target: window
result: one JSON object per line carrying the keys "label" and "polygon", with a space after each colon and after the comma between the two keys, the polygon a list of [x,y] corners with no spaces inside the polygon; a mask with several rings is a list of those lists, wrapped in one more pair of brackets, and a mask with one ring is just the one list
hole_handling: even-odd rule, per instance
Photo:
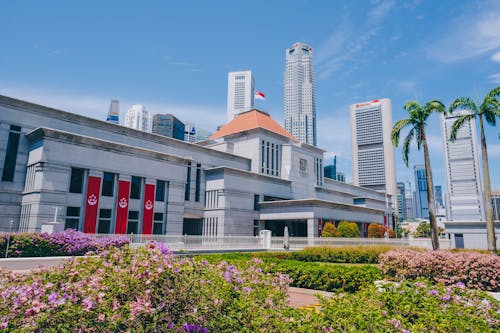
{"label": "window", "polygon": [[114,192],[114,184],[115,174],[113,173],[104,172],[103,178],[103,182],[101,194],[103,196],[108,196],[112,197]]}
{"label": "window", "polygon": [[197,164],[196,166],[196,170],[195,189],[195,201],[198,202],[200,201],[200,191],[201,173],[201,164]]}
{"label": "window", "polygon": [[2,176],[2,181],[13,181],[15,172],[15,168],[17,159],[19,143],[20,140],[21,126],[11,125],[8,139],[5,158]]}
{"label": "window", "polygon": [[71,175],[69,192],[72,193],[82,193],[83,189],[84,177],[84,171],[86,170],[79,168],[71,168]]}
{"label": "window", "polygon": [[141,193],[141,184],[142,180],[140,177],[132,176],[131,181],[130,199],[140,199]]}
{"label": "window", "polygon": [[260,221],[258,220],[254,220],[253,227],[253,232],[254,236],[259,236],[260,226]]}
{"label": "window", "polygon": [[187,177],[185,189],[185,200],[188,201],[189,201],[190,197],[190,192],[191,174],[191,162],[188,162],[187,169]]}
{"label": "window", "polygon": [[259,210],[260,195],[259,194],[255,194],[254,197],[254,210],[257,211]]}
{"label": "window", "polygon": [[127,233],[130,234],[132,233],[137,235],[138,231],[139,211],[129,211],[128,215],[128,218]]}
{"label": "window", "polygon": [[65,223],[65,229],[72,229],[79,230],[79,225],[80,207],[67,207]]}
{"label": "window", "polygon": [[305,172],[306,172],[307,168],[307,160],[305,159],[300,159],[299,163],[299,167],[300,171]]}
{"label": "window", "polygon": [[260,163],[261,167],[261,173],[274,176],[280,176],[281,162],[281,145],[262,140],[261,143],[261,154],[260,152],[261,159]]}
{"label": "window", "polygon": [[366,204],[366,199],[364,198],[353,198],[353,204],[356,205],[362,205]]}
{"label": "window", "polygon": [[153,234],[164,234],[163,231],[163,213],[154,213],[154,219],[153,230]]}
{"label": "window", "polygon": [[157,180],[156,183],[156,189],[155,200],[157,201],[161,201],[161,202],[165,201],[165,184],[166,182],[162,180]]}
{"label": "window", "polygon": [[98,228],[97,232],[100,234],[106,234],[110,233],[111,219],[111,214],[112,210],[110,209],[100,209],[99,214],[99,219]]}

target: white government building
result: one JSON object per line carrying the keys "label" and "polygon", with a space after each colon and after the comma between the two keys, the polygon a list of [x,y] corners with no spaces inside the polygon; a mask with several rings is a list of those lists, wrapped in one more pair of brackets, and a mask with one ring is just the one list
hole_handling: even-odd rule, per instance
{"label": "white government building", "polygon": [[240,114],[207,140],[194,144],[110,123],[4,96],[0,96],[0,225],[0,231],[7,231],[10,220],[14,221],[13,230],[39,232],[42,224],[53,221],[55,207],[60,207],[65,226],[91,233],[131,233],[181,235],[256,235],[263,229],[271,230],[274,235],[282,235],[284,226],[288,226],[291,236],[318,236],[325,221],[345,220],[357,222],[362,235],[366,237],[368,223],[383,223],[387,209],[385,195],[377,191],[343,183],[323,177],[323,150],[311,145],[300,143],[267,114],[256,109]]}

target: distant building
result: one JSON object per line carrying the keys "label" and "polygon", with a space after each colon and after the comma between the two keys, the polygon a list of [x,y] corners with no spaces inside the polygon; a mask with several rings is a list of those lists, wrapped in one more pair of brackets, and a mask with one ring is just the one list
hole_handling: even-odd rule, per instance
{"label": "distant building", "polygon": [[190,142],[193,143],[203,141],[208,139],[213,133],[204,129],[197,127],[194,122],[193,122],[188,121],[184,123],[185,127],[184,136],[184,141]]}
{"label": "distant building", "polygon": [[184,123],[177,118],[171,114],[157,114],[153,116],[152,132],[154,133],[181,140],[184,140],[185,131],[185,127]]}
{"label": "distant building", "polygon": [[313,51],[309,45],[297,42],[290,47],[286,49],[286,66],[284,78],[284,109],[285,115],[284,119],[285,125],[285,129],[301,142],[316,146],[317,145],[316,122],[315,83],[315,78],[312,61]]}
{"label": "distant building", "polygon": [[334,156],[331,164],[324,166],[324,177],[335,180],[345,183],[345,174],[341,172],[337,171],[337,161],[336,156]]}
{"label": "distant building", "polygon": [[461,221],[465,222],[476,221],[484,221],[484,210],[482,194],[482,189],[480,177],[479,158],[480,152],[477,141],[476,124],[474,119],[466,122],[458,132],[455,142],[450,142],[451,127],[460,115],[470,113],[470,111],[461,110],[446,116],[441,115],[441,124],[444,152],[444,162],[450,206],[450,222],[454,222]]}
{"label": "distant building", "polygon": [[119,101],[117,100],[112,100],[110,104],[109,110],[107,116],[106,121],[111,123],[118,124],[119,124]]}
{"label": "distant building", "polygon": [[443,208],[445,207],[443,199],[443,194],[442,187],[441,185],[438,185],[434,186],[434,195],[436,211],[439,208]]}
{"label": "distant building", "polygon": [[405,183],[403,182],[398,182],[397,185],[398,192],[397,195],[397,199],[399,220],[401,221],[406,220],[406,198]]}
{"label": "distant building", "polygon": [[427,186],[426,171],[424,165],[415,165],[414,168],[415,185],[414,200],[415,214],[414,218],[429,219],[429,210],[427,192]]}
{"label": "distant building", "polygon": [[406,213],[405,216],[407,220],[415,219],[414,218],[414,204],[413,195],[411,192],[407,192],[405,196]]}
{"label": "distant building", "polygon": [[146,132],[151,132],[152,123],[151,118],[149,113],[143,105],[135,105],[127,111],[124,125],[127,127]]}
{"label": "distant building", "polygon": [[337,181],[345,183],[346,181],[345,174],[341,172],[338,172],[337,170],[336,175],[336,179]]}
{"label": "distant building", "polygon": [[255,84],[254,79],[250,70],[245,71],[231,72],[228,73],[227,112],[227,122],[231,121],[239,113],[250,110],[254,108],[255,88]]}
{"label": "distant building", "polygon": [[492,191],[492,201],[493,215],[493,219],[496,221],[500,221],[500,191],[496,190],[498,191],[493,190],[495,191]]}

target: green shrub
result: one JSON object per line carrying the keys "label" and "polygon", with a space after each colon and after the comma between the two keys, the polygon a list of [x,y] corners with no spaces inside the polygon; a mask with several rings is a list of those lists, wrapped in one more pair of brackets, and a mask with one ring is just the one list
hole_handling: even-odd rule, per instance
{"label": "green shrub", "polygon": [[309,247],[302,250],[291,253],[291,257],[295,260],[310,262],[314,261],[336,263],[358,263],[375,264],[379,262],[379,255],[394,249],[394,247],[385,245],[380,245],[378,246],[347,246],[337,247],[325,246]]}
{"label": "green shrub", "polygon": [[339,237],[340,235],[336,228],[334,224],[330,222],[327,222],[323,227],[321,234],[322,237]]}
{"label": "green shrub", "polygon": [[360,231],[356,223],[352,222],[345,221],[341,221],[339,224],[337,229],[341,237],[351,238],[355,238],[360,237]]}

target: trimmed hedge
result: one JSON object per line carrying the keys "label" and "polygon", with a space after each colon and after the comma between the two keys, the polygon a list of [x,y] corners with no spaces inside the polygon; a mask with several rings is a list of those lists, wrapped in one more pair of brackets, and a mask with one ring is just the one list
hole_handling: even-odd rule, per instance
{"label": "trimmed hedge", "polygon": [[312,247],[306,248],[300,251],[294,252],[291,253],[291,259],[309,262],[313,261],[318,262],[343,263],[358,263],[375,264],[379,262],[379,255],[395,249],[391,246],[379,245],[381,246],[359,246],[327,247],[329,246]]}

